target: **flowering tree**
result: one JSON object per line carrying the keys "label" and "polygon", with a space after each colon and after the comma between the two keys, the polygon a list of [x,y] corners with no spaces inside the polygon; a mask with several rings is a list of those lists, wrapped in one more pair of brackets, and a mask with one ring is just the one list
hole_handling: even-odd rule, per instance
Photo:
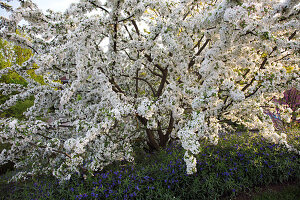
{"label": "flowering tree", "polygon": [[[14,90],[19,92],[1,105],[0,109],[4,110],[15,104],[18,99],[23,99],[35,94],[34,105],[26,111],[27,121],[18,121],[14,119],[1,119],[2,126],[1,141],[11,143],[11,149],[2,152],[0,159],[1,164],[12,159],[17,167],[24,169],[15,178],[42,173],[51,173],[61,179],[69,179],[72,173],[100,170],[106,165],[116,160],[132,160],[132,145],[139,137],[152,150],[158,149],[167,145],[171,138],[178,138],[186,151],[185,158],[188,174],[195,172],[195,155],[201,151],[199,140],[207,139],[216,144],[218,140],[218,133],[228,128],[225,122],[229,120],[242,124],[249,128],[259,128],[261,133],[275,142],[283,142],[288,148],[292,148],[284,141],[284,137],[275,133],[271,119],[265,115],[261,106],[265,105],[272,96],[281,97],[284,90],[292,87],[299,88],[299,51],[300,43],[298,35],[299,25],[299,5],[297,0],[288,0],[282,3],[273,0],[259,1],[237,0],[170,0],[166,1],[144,0],[111,0],[106,2],[95,0],[81,0],[78,4],[73,4],[63,13],[48,11],[45,15],[31,0],[23,0],[19,8],[0,24],[1,36],[35,52],[34,56],[21,66],[17,65],[9,67],[24,77],[29,84],[26,89],[10,84],[1,85],[1,91]],[[32,80],[22,69],[27,69],[34,61],[40,67],[37,71],[43,75],[46,84],[42,85]],[[18,28],[27,34],[28,38],[21,37],[14,32]],[[26,25],[21,26],[17,24],[23,19],[27,21]],[[287,73],[286,67],[294,68],[292,73]],[[1,69],[0,75],[7,73],[7,69]],[[64,82],[57,81],[64,76]]]}

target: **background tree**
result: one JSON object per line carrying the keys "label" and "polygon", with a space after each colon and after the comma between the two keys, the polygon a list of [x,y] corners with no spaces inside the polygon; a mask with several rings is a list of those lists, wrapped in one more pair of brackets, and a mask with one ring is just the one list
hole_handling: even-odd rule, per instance
{"label": "background tree", "polygon": [[[194,173],[196,163],[193,154],[198,154],[201,150],[198,140],[205,139],[217,144],[219,133],[231,127],[223,122],[233,121],[249,128],[258,128],[264,136],[276,142],[283,142],[289,149],[293,149],[283,138],[275,132],[271,119],[264,115],[262,107],[272,96],[281,96],[284,90],[293,87],[299,88],[299,8],[298,1],[289,0],[282,3],[271,1],[238,1],[234,0],[212,1],[194,1],[112,0],[104,3],[96,0],[83,0],[73,5],[64,13],[56,13],[49,10],[45,15],[32,1],[20,1],[21,5],[5,22],[5,26],[1,29],[1,36],[33,51],[34,56],[22,65],[13,65],[9,69],[14,70],[28,82],[27,89],[13,96],[0,106],[3,111],[13,105],[19,100],[35,94],[34,105],[25,113],[28,117],[28,121],[2,120],[2,127],[6,130],[1,136],[14,145],[8,152],[2,152],[2,163],[6,160],[17,160],[20,167],[26,165],[26,169],[16,177],[34,173],[51,173],[62,179],[68,179],[76,171],[95,171],[116,160],[132,160],[132,144],[140,137],[150,150],[156,150],[167,145],[171,138],[178,138],[186,151],[185,158],[188,173]],[[21,70],[23,66],[30,66],[34,62],[40,67],[37,71],[44,76],[46,86],[29,79]],[[68,79],[68,83],[63,85],[55,81],[64,76]],[[15,33],[16,28],[27,34],[29,38],[21,37]],[[23,18],[29,23],[21,27],[16,24]],[[284,66],[293,66],[293,73],[286,73]],[[5,74],[8,70],[1,70],[0,75]],[[36,118],[48,119],[43,121]]]}

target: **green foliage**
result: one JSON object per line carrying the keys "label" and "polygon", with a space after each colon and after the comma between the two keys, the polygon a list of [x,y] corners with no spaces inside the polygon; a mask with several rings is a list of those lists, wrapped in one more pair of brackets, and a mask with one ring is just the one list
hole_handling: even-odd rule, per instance
{"label": "green foliage", "polygon": [[235,131],[240,132],[246,132],[248,130],[246,126],[242,124],[235,122],[234,122],[230,120],[226,119],[221,122],[224,123],[225,123],[235,130]]}
{"label": "green foliage", "polygon": [[[34,96],[29,97],[31,98],[22,101],[18,101],[16,105],[13,106],[3,112],[0,112],[0,117],[5,118],[9,117],[13,117],[22,120],[20,119],[24,119],[25,116],[23,114],[27,109],[28,108],[32,106],[34,101]],[[0,96],[0,103],[2,99],[3,99],[7,99],[7,96],[2,96],[2,98]]]}
{"label": "green foliage", "polygon": [[[33,55],[32,51],[13,44],[5,40],[0,38],[0,69],[6,68],[16,64],[21,65],[26,61]],[[23,112],[25,112],[27,108],[31,107],[33,104],[34,98],[32,95],[30,98],[23,101],[18,101],[16,105],[5,111],[0,113],[0,117],[14,117],[18,119],[23,119],[24,117]],[[22,86],[27,86],[26,80],[19,75],[16,71],[11,70],[8,74],[4,75],[0,78],[0,82],[10,84],[10,83],[24,85]],[[35,63],[31,68],[26,70],[27,74],[34,80],[39,83],[43,85],[45,84],[43,77],[40,75],[36,75],[35,70],[39,68]],[[0,94],[0,104],[4,103],[10,96]],[[19,33],[17,30],[17,34],[22,35],[23,37],[27,37]],[[13,95],[17,93],[13,93]]]}
{"label": "green foliage", "polygon": [[[0,69],[3,69],[9,67],[16,64],[21,66],[24,62],[28,60],[33,54],[31,50],[30,49],[26,49],[8,42],[8,41],[5,40],[0,38]],[[25,80],[16,72],[15,71],[11,71],[6,75],[5,75],[0,78],[0,82],[20,84],[26,86],[27,84]],[[32,69],[27,69],[27,73],[32,79],[41,84],[45,84],[45,83],[42,76],[40,75],[36,75],[35,70],[39,67],[35,64],[33,64]],[[16,32],[19,34],[21,33]]]}
{"label": "green foliage", "polygon": [[[22,48],[6,41],[7,40],[0,39],[0,69],[3,69],[9,67],[16,64],[20,65],[29,59],[32,55],[32,54],[31,50],[25,49]],[[16,72],[15,71],[11,71],[6,75],[5,75],[0,78],[0,82],[20,84],[26,86],[27,84],[25,80]]]}

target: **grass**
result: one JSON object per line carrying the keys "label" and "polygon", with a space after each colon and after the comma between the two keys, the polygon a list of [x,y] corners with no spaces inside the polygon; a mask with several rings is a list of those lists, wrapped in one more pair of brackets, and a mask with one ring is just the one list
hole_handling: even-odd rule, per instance
{"label": "grass", "polygon": [[[11,172],[2,177],[2,182],[1,187],[4,192],[0,193],[0,199],[121,199],[231,199],[238,198],[242,195],[254,191],[250,198],[257,199],[291,199],[299,197],[300,165],[300,155],[287,151],[286,147],[276,144],[272,144],[267,141],[256,133],[245,133],[241,134],[230,134],[223,136],[220,140],[218,145],[213,146],[202,140],[202,152],[197,156],[197,173],[193,175],[187,175],[185,171],[186,167],[183,158],[184,150],[177,144],[173,144],[168,147],[154,154],[149,154],[142,151],[136,151],[136,159],[135,163],[120,164],[116,163],[108,167],[103,171],[96,173],[95,176],[84,179],[81,176],[75,175],[70,180],[63,184],[59,184],[55,178],[51,177],[44,177],[27,181],[22,183],[17,183],[5,184],[4,182],[9,176]],[[300,132],[298,128],[288,134],[288,140],[292,141],[296,148],[300,151]],[[293,182],[295,184],[276,192],[267,190],[273,185],[283,184],[287,182]],[[260,191],[254,188],[268,188]]]}

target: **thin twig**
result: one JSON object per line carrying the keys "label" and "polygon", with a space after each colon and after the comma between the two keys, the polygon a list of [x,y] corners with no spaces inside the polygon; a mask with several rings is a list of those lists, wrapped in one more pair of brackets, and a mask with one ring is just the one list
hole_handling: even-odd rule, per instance
{"label": "thin twig", "polygon": [[91,1],[87,1],[96,7],[99,8],[107,13],[108,13],[110,12],[101,6],[97,5],[93,2]]}
{"label": "thin twig", "polygon": [[195,64],[195,60],[196,56],[200,55],[200,54],[204,49],[207,45],[209,43],[210,39],[207,39],[205,42],[195,55],[193,56],[188,65],[188,69],[189,69]]}
{"label": "thin twig", "polygon": [[140,32],[138,27],[135,21],[136,20],[131,20],[132,23],[135,29],[137,34],[140,35]]}
{"label": "thin twig", "polygon": [[185,20],[187,16],[188,16],[192,9],[193,10],[195,6],[194,4],[192,8],[188,10],[188,12],[184,15],[183,20]]}
{"label": "thin twig", "polygon": [[127,20],[133,17],[134,15],[132,13],[132,15],[124,19],[118,21],[118,22],[122,22]]}
{"label": "thin twig", "polygon": [[[58,153],[63,154],[70,158],[71,159],[73,158],[68,154],[65,152],[59,150],[51,149],[53,151]],[[44,149],[48,147],[43,145],[38,145],[32,142],[29,142],[29,144],[31,144],[33,146],[40,148],[44,148]]]}

